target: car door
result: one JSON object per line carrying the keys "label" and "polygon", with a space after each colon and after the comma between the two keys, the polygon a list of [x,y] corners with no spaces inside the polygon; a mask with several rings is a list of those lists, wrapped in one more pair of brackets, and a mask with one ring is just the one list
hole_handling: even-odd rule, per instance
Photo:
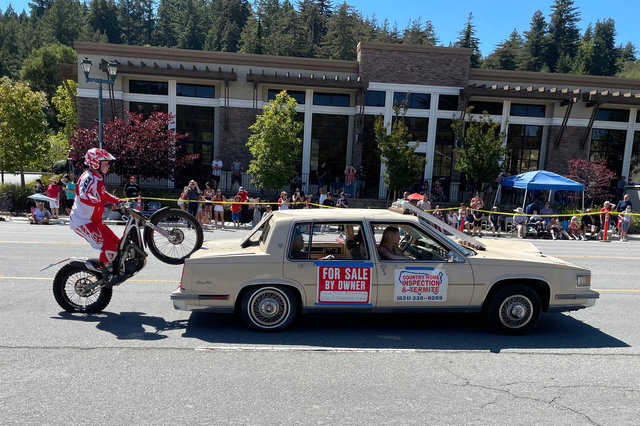
{"label": "car door", "polygon": [[355,309],[362,310],[373,309],[376,298],[374,265],[368,243],[365,238],[361,222],[343,222],[327,221],[325,222],[311,222],[294,224],[285,254],[283,274],[285,278],[298,282],[305,290],[304,307],[311,310],[328,309]]}
{"label": "car door", "polygon": [[390,310],[466,310],[473,296],[474,282],[472,269],[468,261],[451,246],[427,229],[412,223],[398,223],[380,222],[371,224],[371,231],[378,246],[387,227],[396,227],[400,233],[402,240],[401,244],[405,243],[409,246],[404,250],[398,249],[407,257],[395,259],[384,259],[377,249],[375,255],[375,266],[377,274],[377,300],[376,309],[381,311]]}

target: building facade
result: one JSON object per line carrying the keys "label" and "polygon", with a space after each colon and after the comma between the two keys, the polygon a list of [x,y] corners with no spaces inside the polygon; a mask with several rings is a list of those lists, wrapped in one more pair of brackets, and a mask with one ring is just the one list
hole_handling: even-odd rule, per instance
{"label": "building facade", "polygon": [[[387,125],[394,119],[393,102],[409,101],[405,121],[417,146],[417,154],[425,157],[424,179],[430,183],[440,181],[449,200],[460,199],[462,177],[455,170],[455,138],[451,125],[452,119],[462,117],[469,106],[475,113],[488,112],[493,120],[501,123],[508,152],[504,164],[505,171],[514,174],[541,168],[565,175],[569,159],[605,159],[618,176],[627,176],[630,182],[640,182],[640,80],[575,75],[472,69],[469,64],[470,49],[373,43],[359,43],[356,61],[344,61],[89,43],[77,42],[78,75],[82,77],[81,62],[87,56],[102,71],[92,70],[92,77],[101,74],[109,60],[119,63],[113,92],[103,100],[103,120],[124,116],[124,110],[145,113],[160,111],[174,113],[176,130],[190,134],[183,142],[187,152],[200,154],[185,176],[177,176],[175,184],[178,188],[191,178],[201,181],[209,179],[213,157],[219,156],[227,170],[235,159],[247,165],[251,157],[246,145],[250,126],[266,104],[281,90],[286,90],[298,103],[298,118],[304,125],[302,135],[303,147],[298,169],[308,191],[315,191],[317,181],[315,171],[324,162],[332,174],[342,180],[346,165],[363,166],[367,177],[365,196],[382,199],[386,194],[380,178],[385,168],[375,150],[374,121],[381,116]],[[80,77],[77,97],[79,126],[93,126],[97,113],[98,88]]]}

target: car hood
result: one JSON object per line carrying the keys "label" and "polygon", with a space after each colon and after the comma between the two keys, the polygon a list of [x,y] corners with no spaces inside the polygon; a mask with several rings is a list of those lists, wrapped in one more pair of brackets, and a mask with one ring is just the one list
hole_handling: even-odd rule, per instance
{"label": "car hood", "polygon": [[479,250],[474,258],[483,259],[489,259],[513,261],[534,261],[539,263],[543,263],[573,267],[577,266],[556,257],[545,255],[538,249],[532,243],[514,240],[501,240],[483,239],[483,242],[486,246],[486,250]]}

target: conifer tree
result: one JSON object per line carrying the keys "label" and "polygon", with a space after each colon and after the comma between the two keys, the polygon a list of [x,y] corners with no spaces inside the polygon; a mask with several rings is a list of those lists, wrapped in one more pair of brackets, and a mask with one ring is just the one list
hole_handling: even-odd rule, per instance
{"label": "conifer tree", "polygon": [[472,12],[470,12],[466,23],[463,29],[460,31],[458,40],[454,43],[454,47],[468,48],[472,49],[472,54],[470,60],[470,64],[472,68],[478,68],[481,64],[481,53],[479,49],[479,40],[476,35],[476,31],[475,26],[472,21],[473,17]]}
{"label": "conifer tree", "polygon": [[547,27],[544,16],[540,10],[537,10],[532,17],[529,30],[524,32],[525,40],[523,46],[523,56],[522,69],[526,71],[534,71],[536,72],[545,70],[545,62],[544,57],[546,49],[546,42],[545,35]]}
{"label": "conifer tree", "polygon": [[554,4],[551,6],[552,12],[550,16],[549,31],[547,35],[546,63],[551,72],[568,72],[572,65],[571,60],[574,56],[578,47],[580,37],[579,30],[577,25],[580,20],[580,13],[572,0],[555,0]]}

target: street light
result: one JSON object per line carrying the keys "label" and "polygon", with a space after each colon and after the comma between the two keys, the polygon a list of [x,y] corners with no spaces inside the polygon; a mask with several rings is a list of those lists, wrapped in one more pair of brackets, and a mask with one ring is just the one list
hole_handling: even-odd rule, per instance
{"label": "street light", "polygon": [[109,79],[91,78],[89,76],[92,65],[92,61],[85,57],[82,62],[82,66],[85,76],[85,82],[94,82],[99,84],[99,101],[98,105],[99,139],[99,148],[102,148],[103,144],[103,131],[102,98],[102,84],[113,85],[117,74],[117,64],[114,62],[109,62],[107,68],[107,72],[109,76]]}

